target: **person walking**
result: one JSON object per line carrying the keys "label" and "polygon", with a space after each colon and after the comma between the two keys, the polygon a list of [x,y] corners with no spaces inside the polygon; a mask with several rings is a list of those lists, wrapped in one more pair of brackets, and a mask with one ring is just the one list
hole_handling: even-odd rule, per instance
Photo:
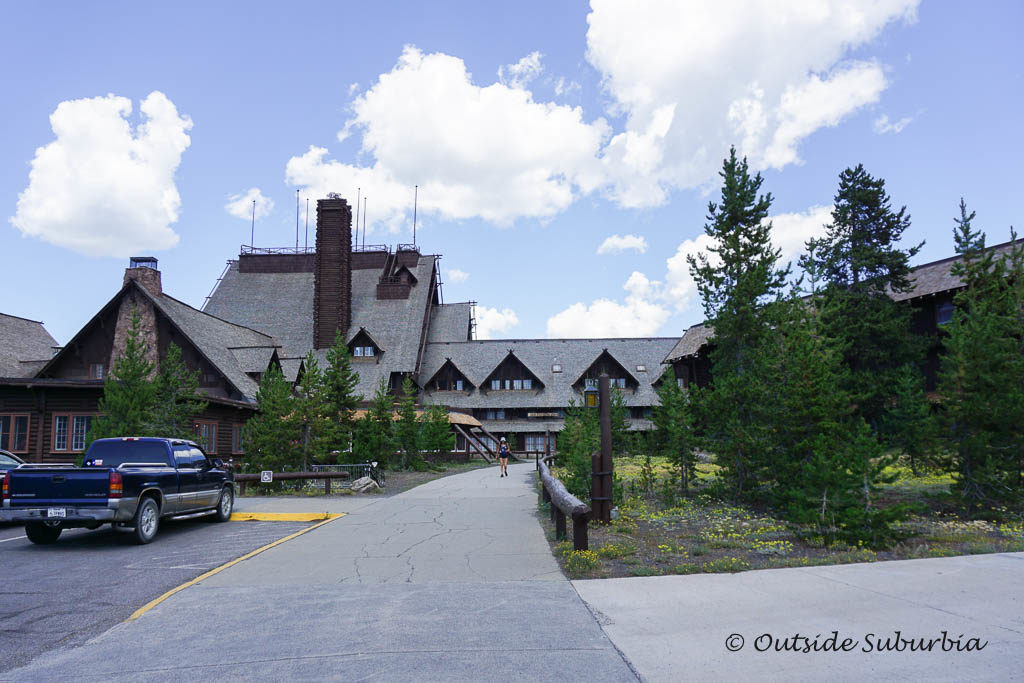
{"label": "person walking", "polygon": [[507,476],[507,467],[509,455],[510,453],[507,441],[504,437],[501,436],[499,448],[500,477],[504,477]]}

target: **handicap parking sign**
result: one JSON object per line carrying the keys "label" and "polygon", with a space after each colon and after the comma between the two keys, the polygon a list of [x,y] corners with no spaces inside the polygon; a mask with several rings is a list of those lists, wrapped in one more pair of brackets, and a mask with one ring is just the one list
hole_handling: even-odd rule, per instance
{"label": "handicap parking sign", "polygon": [[273,471],[261,471],[260,478],[261,483],[272,483],[273,479]]}

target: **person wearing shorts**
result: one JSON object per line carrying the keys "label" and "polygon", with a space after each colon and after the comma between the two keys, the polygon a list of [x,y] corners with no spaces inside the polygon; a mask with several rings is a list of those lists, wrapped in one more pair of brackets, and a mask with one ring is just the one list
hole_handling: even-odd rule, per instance
{"label": "person wearing shorts", "polygon": [[506,440],[503,436],[500,440],[499,451],[500,477],[504,477],[507,476],[507,465],[510,451]]}

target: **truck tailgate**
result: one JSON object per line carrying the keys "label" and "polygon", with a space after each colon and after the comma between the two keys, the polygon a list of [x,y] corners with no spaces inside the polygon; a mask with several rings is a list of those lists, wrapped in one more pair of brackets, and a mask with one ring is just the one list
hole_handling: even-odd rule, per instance
{"label": "truck tailgate", "polygon": [[10,471],[10,504],[11,508],[24,507],[35,507],[55,504],[106,507],[109,488],[109,470],[101,468],[17,468]]}

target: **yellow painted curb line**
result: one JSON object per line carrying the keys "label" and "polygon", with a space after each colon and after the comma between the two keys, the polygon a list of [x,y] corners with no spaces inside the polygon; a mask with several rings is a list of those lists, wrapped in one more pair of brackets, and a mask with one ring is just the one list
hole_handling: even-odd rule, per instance
{"label": "yellow painted curb line", "polygon": [[234,513],[230,516],[230,521],[285,521],[304,522],[334,519],[344,515],[339,513]]}
{"label": "yellow painted curb line", "polygon": [[175,594],[234,565],[257,555],[265,551],[324,525],[345,514],[330,514],[328,515],[317,515],[314,519],[321,519],[327,517],[323,521],[259,548],[243,556],[228,562],[205,573],[167,592],[138,609],[126,621],[134,621],[153,608]]}

